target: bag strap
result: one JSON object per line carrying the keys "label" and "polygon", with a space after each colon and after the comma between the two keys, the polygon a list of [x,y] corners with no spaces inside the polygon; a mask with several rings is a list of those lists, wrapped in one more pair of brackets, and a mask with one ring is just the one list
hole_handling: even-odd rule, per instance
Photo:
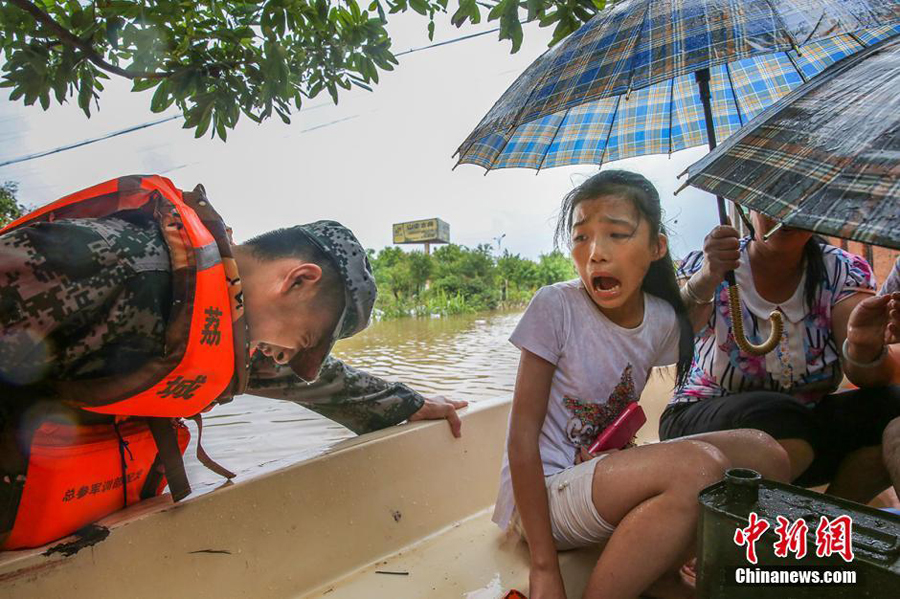
{"label": "bag strap", "polygon": [[148,417],[147,421],[158,450],[158,456],[164,467],[165,473],[173,500],[177,502],[189,495],[191,490],[187,477],[181,452],[178,444],[176,431],[172,424],[172,418]]}

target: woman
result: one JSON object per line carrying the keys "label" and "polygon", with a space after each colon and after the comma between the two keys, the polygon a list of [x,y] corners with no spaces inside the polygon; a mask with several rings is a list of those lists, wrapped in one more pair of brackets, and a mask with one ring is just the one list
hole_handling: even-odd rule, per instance
{"label": "woman", "polygon": [[[660,420],[660,438],[669,439],[708,431],[750,428],[762,430],[774,437],[789,455],[792,481],[805,486],[827,484],[831,494],[866,503],[890,484],[880,450],[885,425],[900,414],[900,388],[890,385],[898,363],[889,357],[887,345],[900,335],[900,293],[874,298],[875,283],[870,266],[861,258],[827,244],[807,231],[782,228],[764,242],[761,235],[775,226],[775,220],[755,213],[756,239],[743,238],[730,226],[717,226],[705,239],[703,251],[689,254],[678,271],[683,280],[682,294],[696,332],[694,361],[687,383],[678,389]],[[769,336],[768,314],[775,308],[783,313],[785,330],[777,347],[765,356],[751,356],[739,350],[734,340],[724,273],[733,269],[740,287],[745,331],[751,342],[758,344]],[[860,389],[835,394],[844,375]]]}

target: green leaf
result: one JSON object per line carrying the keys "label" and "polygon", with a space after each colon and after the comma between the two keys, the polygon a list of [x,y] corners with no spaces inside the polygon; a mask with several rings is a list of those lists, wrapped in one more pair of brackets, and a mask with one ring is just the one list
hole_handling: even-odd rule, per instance
{"label": "green leaf", "polygon": [[107,20],[105,33],[106,39],[112,48],[117,49],[119,48],[119,33],[124,21],[119,16],[111,19]]}
{"label": "green leaf", "polygon": [[209,127],[213,113],[214,102],[208,102],[199,119],[195,133],[195,138],[199,138],[206,132]]}
{"label": "green leaf", "polygon": [[509,3],[514,0],[501,0],[489,13],[488,17],[488,21],[492,21],[498,19],[506,10]]}
{"label": "green leaf", "polygon": [[82,71],[80,82],[78,98],[78,104],[88,118],[90,116],[90,101],[93,95],[93,81],[88,72]]}
{"label": "green leaf", "polygon": [[587,22],[594,16],[591,12],[584,8],[580,6],[573,7],[573,12],[578,19],[583,23]]}
{"label": "green leaf", "polygon": [[65,79],[60,77],[56,77],[58,78],[52,83],[54,92],[56,99],[59,104],[63,104],[65,101],[68,89],[69,82]]}
{"label": "green leaf", "polygon": [[433,41],[434,37],[435,24],[434,21],[430,21],[428,25],[428,37],[430,41]]}
{"label": "green leaf", "polygon": [[216,133],[220,138],[223,142],[227,140],[227,128],[225,124],[224,120],[217,118],[215,127]]}
{"label": "green leaf", "polygon": [[82,9],[80,7],[72,13],[70,17],[70,21],[74,29],[79,30],[87,28],[93,21],[92,16],[87,11]]}
{"label": "green leaf", "polygon": [[424,0],[409,0],[409,6],[416,12],[424,16],[428,14],[428,3]]}
{"label": "green leaf", "polygon": [[169,91],[168,80],[161,82],[152,98],[150,107],[152,112],[157,113],[164,111],[170,106],[174,100],[174,98],[170,96]]}
{"label": "green leaf", "polygon": [[155,87],[161,83],[164,79],[135,79],[132,87],[132,91],[135,92],[144,91],[151,88]]}

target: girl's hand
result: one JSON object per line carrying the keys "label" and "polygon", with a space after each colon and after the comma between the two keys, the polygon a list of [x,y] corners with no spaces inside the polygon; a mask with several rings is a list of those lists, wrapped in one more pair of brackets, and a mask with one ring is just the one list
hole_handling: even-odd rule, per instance
{"label": "girl's hand", "polygon": [[540,568],[532,567],[529,576],[529,590],[528,595],[529,599],[566,599],[565,588],[558,566],[550,568]]}
{"label": "girl's hand", "polygon": [[900,292],[882,296],[870,297],[861,301],[855,306],[850,315],[847,326],[848,352],[850,358],[855,361],[866,363],[875,360],[881,352],[884,345],[900,342]]}
{"label": "girl's hand", "polygon": [[598,452],[593,454],[589,452],[587,448],[580,446],[575,458],[575,463],[576,465],[595,458],[602,455],[614,452],[619,451],[618,449],[611,449]]}

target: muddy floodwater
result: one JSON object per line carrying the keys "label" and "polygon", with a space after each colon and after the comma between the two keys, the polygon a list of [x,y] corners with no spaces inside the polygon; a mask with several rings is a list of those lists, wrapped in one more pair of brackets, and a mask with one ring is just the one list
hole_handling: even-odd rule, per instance
{"label": "muddy floodwater", "polygon": [[[341,341],[335,348],[335,355],[353,366],[390,380],[404,382],[425,395],[439,394],[472,402],[512,393],[519,352],[507,340],[522,311],[504,311],[441,318],[405,319],[373,323],[367,330],[353,338]],[[203,446],[212,458],[237,473],[242,480],[316,455],[335,443],[354,435],[349,430],[293,403],[245,395],[204,415]],[[188,422],[194,439],[186,454],[188,474],[195,490],[203,491],[215,487],[222,479],[199,464],[195,456],[196,427]]]}
{"label": "muddy floodwater", "polygon": [[[507,341],[522,311],[501,311],[442,318],[405,319],[374,323],[363,333],[336,345],[335,355],[351,365],[387,379],[404,382],[427,396],[437,394],[473,402],[512,393],[520,352]],[[245,395],[204,415],[203,445],[212,458],[239,474],[237,482],[319,454],[328,447],[354,435],[349,430],[293,403]],[[658,417],[668,398],[671,380],[668,376],[652,375],[641,402],[649,420],[637,436],[641,442],[656,440]],[[202,466],[195,457],[196,428],[189,422],[194,437],[185,457],[188,473],[195,491],[204,492],[216,487],[224,480]]]}

